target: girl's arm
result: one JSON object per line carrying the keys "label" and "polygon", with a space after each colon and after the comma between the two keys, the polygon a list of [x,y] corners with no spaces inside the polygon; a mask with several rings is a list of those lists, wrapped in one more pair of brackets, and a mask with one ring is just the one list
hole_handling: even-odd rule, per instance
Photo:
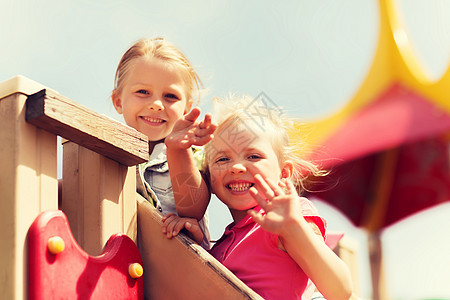
{"label": "girl's arm", "polygon": [[211,121],[211,115],[207,114],[202,122],[196,122],[200,112],[200,108],[194,108],[190,113],[186,115],[176,123],[172,132],[165,140],[167,148],[167,158],[177,212],[180,216],[195,218],[199,220],[203,217],[210,199],[210,191],[198,168],[191,149],[192,145],[202,146],[211,140],[216,127]]}
{"label": "girl's arm", "polygon": [[287,180],[285,185],[286,193],[281,187],[277,186],[270,182],[265,180],[259,175],[255,175],[255,179],[257,183],[258,189],[252,188],[251,193],[265,211],[266,212],[264,216],[252,210],[248,212],[259,225],[264,229],[279,235],[279,239],[282,247],[312,280],[318,289],[326,299],[348,299],[351,297],[353,288],[349,271],[344,262],[326,245],[322,236],[317,234],[309,222],[307,222],[301,213],[302,209],[301,202],[291,181]]}
{"label": "girl's arm", "polygon": [[311,279],[322,294],[327,299],[349,299],[352,294],[352,284],[349,270],[345,264],[325,243],[322,236],[315,233],[310,225],[303,219],[299,219],[286,228],[280,236],[280,241],[286,251],[306,273]]}

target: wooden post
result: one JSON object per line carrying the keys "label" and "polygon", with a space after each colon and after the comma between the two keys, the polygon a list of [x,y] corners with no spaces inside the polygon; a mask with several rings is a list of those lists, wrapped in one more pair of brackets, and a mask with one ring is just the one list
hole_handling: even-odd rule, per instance
{"label": "wooden post", "polygon": [[90,110],[67,98],[48,90],[43,90],[30,96],[27,102],[27,121],[37,126],[59,135],[70,142],[66,141],[63,145],[63,173],[61,203],[61,208],[67,216],[74,236],[80,246],[91,255],[99,255],[111,235],[120,232],[128,234],[136,242],[137,225],[135,221],[137,217],[135,195],[136,188],[135,175],[135,165],[147,161],[149,155],[147,137],[130,127]]}
{"label": "wooden post", "polygon": [[25,256],[24,252],[27,232],[29,227],[40,212],[50,209],[57,209],[58,186],[57,177],[57,141],[55,135],[27,123],[25,119],[25,106],[27,95],[35,93],[45,87],[20,75],[0,84],[0,163],[1,167],[0,178],[0,267],[0,293],[4,299],[27,299],[27,293],[25,281],[26,271]]}
{"label": "wooden post", "polygon": [[368,243],[370,260],[371,276],[373,291],[372,300],[389,300],[390,298],[386,288],[382,255],[382,251],[381,232],[377,231],[373,232],[369,231],[368,236]]}
{"label": "wooden post", "polygon": [[62,200],[62,209],[67,215],[74,237],[82,248],[91,255],[99,255],[110,235],[120,232],[125,233],[136,242],[137,227],[136,220],[136,170],[134,166],[128,167],[74,143],[68,141],[63,143],[63,175]]}
{"label": "wooden post", "polygon": [[334,251],[346,264],[349,268],[353,284],[353,291],[354,295],[360,295],[359,273],[358,268],[359,264],[358,263],[358,252],[359,250],[358,243],[350,237],[346,235],[344,235],[335,248]]}
{"label": "wooden post", "polygon": [[[124,232],[135,239],[136,235],[135,168],[130,166],[146,161],[148,157],[148,149],[147,138],[133,129],[99,114],[93,112],[29,79],[22,76],[18,76],[0,84],[0,164],[2,168],[0,174],[0,264],[1,296],[6,299],[27,299],[26,266],[26,238],[28,229],[34,220],[42,211],[58,209],[57,150],[57,135],[70,139],[82,145],[84,150],[80,153],[86,153],[98,163],[91,165],[89,160],[82,159],[84,165],[81,172],[88,177],[63,184],[63,189],[75,192],[80,197],[61,197],[78,201],[69,205],[68,215],[83,216],[74,221],[75,228],[80,228],[79,220],[83,223],[84,236],[90,237],[85,244],[89,251],[99,253],[109,236],[118,232]],[[68,169],[69,163],[65,170],[75,178],[80,168]],[[90,191],[97,194],[87,196]],[[89,205],[81,205],[89,201]]]}

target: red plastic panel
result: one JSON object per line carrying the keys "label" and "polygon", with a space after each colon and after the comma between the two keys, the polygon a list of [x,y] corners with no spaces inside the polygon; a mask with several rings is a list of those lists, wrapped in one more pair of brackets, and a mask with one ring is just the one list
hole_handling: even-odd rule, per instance
{"label": "red plastic panel", "polygon": [[[144,299],[144,285],[143,276],[135,279],[130,276],[127,269],[131,263],[139,263],[142,267],[142,260],[139,252],[134,242],[127,236],[123,234],[116,234],[110,237],[102,254],[96,257],[90,256],[80,248],[71,233],[67,218],[62,211],[47,211],[40,214],[30,227],[28,234],[28,285],[29,299]],[[53,255],[48,249],[48,239],[55,236],[61,237],[65,244],[64,251]]]}

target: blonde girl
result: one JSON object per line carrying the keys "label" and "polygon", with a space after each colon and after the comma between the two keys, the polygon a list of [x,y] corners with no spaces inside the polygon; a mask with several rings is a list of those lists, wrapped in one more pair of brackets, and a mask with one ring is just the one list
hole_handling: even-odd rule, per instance
{"label": "blonde girl", "polygon": [[[138,191],[147,199],[164,215],[170,213],[176,213],[176,210],[166,155],[165,139],[172,131],[176,122],[190,112],[194,102],[194,95],[199,94],[200,78],[184,54],[172,44],[161,38],[156,39],[142,39],[133,44],[123,55],[116,70],[114,89],[112,93],[112,102],[117,112],[123,115],[126,124],[145,134],[148,138],[150,155],[148,162],[138,166]],[[207,217],[202,217],[200,224],[205,237],[202,246],[209,249],[209,233],[207,227]],[[194,114],[199,110],[194,108]],[[189,151],[195,152],[196,148]]]}
{"label": "blonde girl", "polygon": [[[266,299],[311,299],[314,284],[326,299],[350,299],[352,292],[352,285],[348,268],[325,243],[326,223],[309,200],[298,195],[295,184],[302,185],[302,172],[320,173],[313,164],[290,155],[289,141],[282,115],[271,109],[258,100],[247,97],[239,97],[231,100],[220,107],[217,128],[212,139],[205,148],[204,173],[210,189],[228,208],[234,220],[225,230],[223,235],[210,251],[212,255],[250,287]],[[196,218],[183,218],[173,215],[167,215],[164,224],[168,237],[175,235],[183,228],[189,230],[196,241],[201,241],[201,235]],[[203,212],[203,203],[197,210]]]}

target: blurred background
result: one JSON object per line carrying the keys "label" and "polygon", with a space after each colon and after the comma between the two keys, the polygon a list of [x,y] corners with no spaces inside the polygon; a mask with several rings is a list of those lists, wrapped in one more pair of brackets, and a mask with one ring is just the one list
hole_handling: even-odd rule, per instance
{"label": "blurred background", "polygon": [[[0,6],[0,82],[20,74],[36,81],[87,107],[117,120],[123,121],[113,108],[110,97],[113,86],[115,69],[123,53],[133,42],[142,37],[164,37],[180,47],[196,68],[206,88],[199,107],[209,112],[212,97],[223,97],[232,91],[256,96],[263,92],[275,103],[283,107],[287,114],[305,122],[327,117],[343,107],[354,96],[370,68],[378,42],[379,16],[378,2],[373,0],[321,1],[292,0],[280,2],[268,1],[121,1],[117,0],[99,1],[1,0]],[[386,290],[392,299],[450,299],[450,242],[447,237],[450,230],[450,204],[446,203],[420,212],[389,226],[381,231]],[[450,61],[450,2],[443,0],[403,0],[394,2],[407,30],[410,42],[428,77],[437,81],[446,71]],[[355,226],[338,210],[323,202],[316,201],[319,211],[327,219],[330,230],[341,231],[358,243],[359,285],[362,299],[371,299],[372,295],[366,231]],[[227,210],[216,198],[209,207],[212,237],[218,239],[231,219]]]}

